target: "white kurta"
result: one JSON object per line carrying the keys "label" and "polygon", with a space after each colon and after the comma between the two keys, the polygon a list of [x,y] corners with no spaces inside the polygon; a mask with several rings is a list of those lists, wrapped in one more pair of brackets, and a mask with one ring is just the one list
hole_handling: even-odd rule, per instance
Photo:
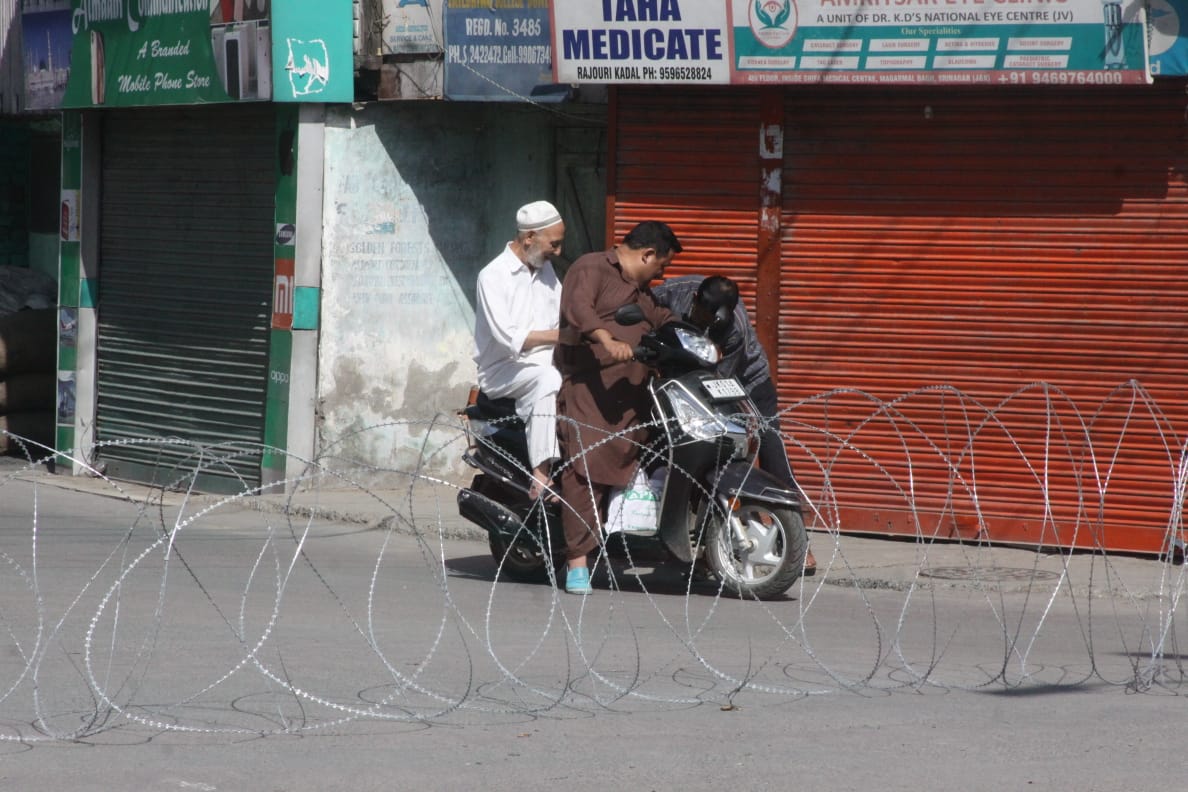
{"label": "white kurta", "polygon": [[475,359],[479,386],[488,396],[495,398],[515,398],[518,415],[526,422],[530,461],[533,467],[558,456],[556,434],[556,397],[561,381],[560,375],[552,364],[553,346],[539,346],[525,352],[521,350],[530,331],[558,329],[561,287],[550,261],[536,271],[523,263],[512,251],[509,244],[502,253],[483,268],[478,277],[476,296]]}

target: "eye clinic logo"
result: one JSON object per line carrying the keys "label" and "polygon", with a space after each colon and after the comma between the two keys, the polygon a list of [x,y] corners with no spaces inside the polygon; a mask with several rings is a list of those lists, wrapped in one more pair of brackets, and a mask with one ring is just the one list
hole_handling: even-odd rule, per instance
{"label": "eye clinic logo", "polygon": [[784,47],[794,36],[797,25],[797,10],[794,0],[754,0],[749,9],[749,22],[751,30],[759,42],[770,49],[778,49]]}

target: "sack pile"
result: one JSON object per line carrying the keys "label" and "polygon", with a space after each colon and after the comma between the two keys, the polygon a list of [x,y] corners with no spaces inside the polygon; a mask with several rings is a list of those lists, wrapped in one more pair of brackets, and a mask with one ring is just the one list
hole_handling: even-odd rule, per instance
{"label": "sack pile", "polygon": [[[57,328],[56,287],[51,278],[22,268],[0,267],[0,454],[26,455],[22,445],[10,435],[16,435],[49,446],[53,445],[55,423]],[[28,452],[36,457],[44,454],[40,449],[32,446]]]}

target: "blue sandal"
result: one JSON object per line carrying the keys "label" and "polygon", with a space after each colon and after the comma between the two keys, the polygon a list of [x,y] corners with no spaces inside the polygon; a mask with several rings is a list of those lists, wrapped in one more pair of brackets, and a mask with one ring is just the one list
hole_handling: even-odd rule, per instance
{"label": "blue sandal", "polygon": [[590,580],[589,570],[586,567],[570,568],[567,573],[566,582],[566,591],[571,594],[587,595],[593,592]]}

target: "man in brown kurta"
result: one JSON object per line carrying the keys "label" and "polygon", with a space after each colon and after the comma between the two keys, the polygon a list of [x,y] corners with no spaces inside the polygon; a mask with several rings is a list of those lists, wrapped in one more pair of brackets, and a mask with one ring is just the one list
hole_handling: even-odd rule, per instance
{"label": "man in brown kurta", "polygon": [[[600,508],[610,488],[627,486],[634,473],[641,443],[646,441],[647,429],[638,425],[649,417],[650,398],[645,386],[649,368],[633,359],[633,350],[646,332],[671,320],[671,313],[655,303],[647,284],[659,277],[681,247],[671,228],[659,221],[646,221],[638,225],[612,250],[584,255],[572,264],[564,279],[561,297],[561,339],[554,360],[563,377],[557,403],[559,439],[563,458],[570,460],[561,473],[560,488],[565,504],[562,521],[567,545],[567,590],[577,594],[590,592],[586,556],[596,548],[600,539]],[[641,307],[647,320],[631,327],[617,324],[613,317],[617,308],[634,303]]]}

